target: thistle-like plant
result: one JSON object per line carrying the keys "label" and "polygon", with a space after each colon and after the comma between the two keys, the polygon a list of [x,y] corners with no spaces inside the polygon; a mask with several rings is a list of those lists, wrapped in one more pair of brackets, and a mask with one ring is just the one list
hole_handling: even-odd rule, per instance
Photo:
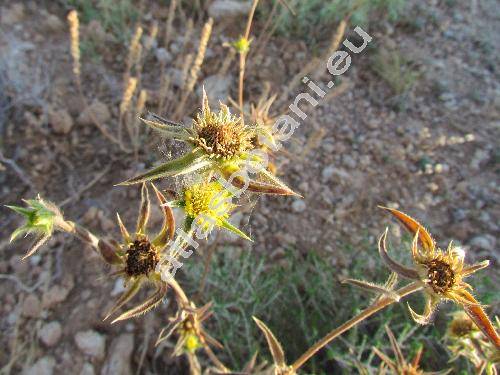
{"label": "thistle-like plant", "polygon": [[[413,319],[421,324],[428,323],[437,304],[442,301],[451,300],[460,305],[498,351],[500,344],[499,336],[480,304],[475,299],[466,289],[471,287],[462,281],[463,278],[487,266],[489,261],[482,262],[474,265],[464,265],[464,253],[450,245],[446,254],[436,248],[435,242],[424,228],[418,222],[407,215],[397,210],[381,207],[390,212],[414,235],[412,250],[415,268],[410,268],[402,265],[388,256],[385,240],[387,235],[387,229],[379,239],[379,252],[383,260],[393,272],[384,286],[360,280],[347,279],[343,281],[378,294],[368,307],[338,327],[328,333],[305,352],[291,365],[292,370],[297,371],[308,360],[337,337],[379,311],[409,295],[421,290],[425,292],[426,304],[424,314],[420,315],[410,309]],[[399,289],[395,289],[397,276],[413,281]],[[419,250],[419,243],[423,249]]]}
{"label": "thistle-like plant", "polygon": [[117,213],[117,219],[123,239],[122,245],[115,241],[109,243],[116,255],[112,264],[121,266],[121,269],[113,274],[124,277],[127,288],[107,314],[105,320],[109,317],[134,297],[145,283],[154,284],[156,290],[149,298],[137,306],[121,314],[112,323],[131,318],[147,312],[157,306],[167,293],[167,283],[162,280],[160,274],[156,271],[156,267],[160,260],[161,255],[174,235],[175,223],[173,213],[164,196],[156,187],[152,185],[159,203],[162,207],[164,219],[162,228],[156,236],[151,237],[146,230],[150,213],[150,203],[149,194],[146,184],[142,184],[141,201],[135,232],[130,234]]}
{"label": "thistle-like plant", "polygon": [[[242,118],[232,114],[226,105],[221,104],[219,112],[213,112],[210,108],[206,93],[203,89],[202,109],[193,120],[191,126],[186,126],[166,120],[154,115],[147,119],[143,120],[145,124],[158,131],[165,137],[184,142],[189,148],[188,152],[179,158],[168,161],[147,172],[121,183],[121,185],[129,185],[162,178],[182,175],[194,172],[208,175],[216,173],[224,178],[229,179],[232,184],[239,188],[244,185],[247,190],[259,193],[286,195],[296,194],[266,169],[267,157],[256,145],[256,141],[259,137],[264,137],[270,142],[274,142],[272,135],[269,131],[256,125],[248,126],[243,124]],[[254,171],[261,179],[257,180],[242,177],[239,173],[244,169],[244,175]],[[251,152],[256,150],[260,152]]]}
{"label": "thistle-like plant", "polygon": [[465,253],[462,249],[450,243],[446,251],[437,248],[435,241],[424,227],[411,217],[395,209],[383,208],[388,211],[414,236],[411,248],[414,268],[407,267],[392,259],[388,254],[386,244],[387,230],[379,239],[379,251],[382,259],[389,268],[400,276],[413,281],[422,287],[425,297],[425,306],[423,314],[418,314],[408,305],[412,317],[418,324],[425,324],[429,323],[436,308],[440,302],[450,300],[460,305],[475,323],[492,342],[496,347],[500,349],[500,338],[498,334],[480,304],[468,290],[472,290],[471,286],[462,280],[490,264],[488,260],[472,265],[464,264]]}

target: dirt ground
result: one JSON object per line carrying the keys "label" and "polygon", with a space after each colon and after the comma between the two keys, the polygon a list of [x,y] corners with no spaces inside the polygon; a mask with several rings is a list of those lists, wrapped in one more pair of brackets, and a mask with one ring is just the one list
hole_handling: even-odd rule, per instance
{"label": "dirt ground", "polygon": [[[277,160],[281,178],[305,198],[262,197],[241,216],[240,227],[253,236],[252,250],[279,259],[288,247],[304,253],[315,250],[331,259],[332,266],[341,272],[350,262],[344,247],[366,248],[368,242],[376,252],[376,239],[387,225],[395,239],[401,235],[396,226],[376,205],[395,206],[424,222],[443,248],[452,238],[468,249],[468,262],[490,259],[491,265],[487,272],[493,286],[498,285],[500,254],[497,238],[500,232],[499,177],[500,102],[499,63],[500,14],[496,0],[472,1],[459,0],[448,6],[431,0],[424,8],[410,0],[412,12],[397,24],[384,23],[369,31],[373,38],[370,47],[354,58],[341,83],[348,86],[342,93],[306,111],[308,116]],[[81,118],[82,108],[73,84],[65,9],[56,2],[5,2],[0,7],[0,125],[1,137],[0,204],[16,204],[37,194],[62,205],[66,216],[101,234],[119,235],[113,218],[118,211],[130,226],[135,219],[138,189],[112,186],[163,157],[169,144],[154,145],[141,150],[137,161],[110,144],[93,125]],[[167,306],[139,319],[112,326],[101,319],[121,290],[121,283],[106,279],[106,268],[79,243],[59,234],[42,250],[25,262],[19,260],[29,244],[28,239],[9,245],[8,236],[20,222],[14,213],[1,207],[0,230],[0,316],[1,342],[0,365],[6,373],[49,374],[78,374],[159,373],[159,368],[173,369],[166,373],[185,373],[185,361],[165,355],[171,348],[154,349],[155,331],[163,325]],[[249,63],[246,94],[257,100],[261,83],[268,80],[283,109],[304,86],[297,88],[289,98],[279,97],[286,85],[312,57],[305,43],[275,35],[255,63]],[[117,51],[112,48],[100,48],[100,60],[84,59],[84,86],[88,100],[95,95],[110,109],[110,127],[116,119],[125,50]],[[389,83],[381,76],[374,59],[379,50],[395,51],[408,60],[418,75],[411,89],[396,97]],[[220,60],[226,50],[218,45],[232,36],[235,20],[215,25],[208,61]],[[153,91],[158,88],[157,75],[145,69],[145,86]],[[144,19],[167,13],[160,5],[152,5]],[[226,74],[233,85],[230,94],[236,98],[236,68]],[[230,244],[249,250],[247,244],[229,239]],[[498,297],[489,312],[499,314]],[[203,71],[203,78],[213,73],[209,63]]]}

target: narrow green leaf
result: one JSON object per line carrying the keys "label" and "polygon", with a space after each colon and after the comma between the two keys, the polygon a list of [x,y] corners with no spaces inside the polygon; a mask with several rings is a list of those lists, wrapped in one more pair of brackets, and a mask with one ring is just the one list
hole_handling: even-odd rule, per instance
{"label": "narrow green leaf", "polygon": [[180,126],[177,126],[165,124],[158,121],[151,120],[141,119],[144,123],[151,128],[157,131],[168,138],[171,138],[183,140],[188,139],[189,135],[186,129]]}
{"label": "narrow green leaf", "polygon": [[252,242],[253,242],[253,240],[243,232],[231,224],[226,220],[223,220],[221,223],[221,227],[222,227],[234,233],[243,238]]}
{"label": "narrow green leaf", "polygon": [[165,177],[183,175],[198,170],[211,164],[212,162],[203,157],[203,154],[195,152],[190,152],[179,158],[167,162],[145,173],[116,185],[130,185],[154,180]]}

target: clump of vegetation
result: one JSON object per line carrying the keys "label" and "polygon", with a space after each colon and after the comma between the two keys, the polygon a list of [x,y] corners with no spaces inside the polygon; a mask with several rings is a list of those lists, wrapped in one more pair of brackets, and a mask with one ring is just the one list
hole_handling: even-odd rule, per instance
{"label": "clump of vegetation", "polygon": [[415,86],[421,74],[413,62],[404,56],[401,52],[395,50],[379,49],[372,60],[372,69],[389,87],[391,91],[389,98],[389,102],[393,104],[397,109],[403,109],[408,102],[408,98]]}
{"label": "clump of vegetation", "polygon": [[306,38],[308,42],[316,42],[321,41],[325,34],[334,29],[341,20],[347,17],[352,19],[353,24],[363,26],[367,26],[369,22],[382,17],[394,22],[404,10],[406,5],[406,0],[359,0],[355,1],[343,0],[324,1],[320,0],[311,0],[307,1],[291,0],[289,4],[296,14],[295,16],[285,10],[281,10],[275,26],[277,31],[285,35],[297,38]]}

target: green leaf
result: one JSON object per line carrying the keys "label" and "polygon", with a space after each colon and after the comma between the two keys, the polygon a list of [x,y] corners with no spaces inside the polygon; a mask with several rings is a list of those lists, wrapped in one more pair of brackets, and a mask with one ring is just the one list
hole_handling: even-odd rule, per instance
{"label": "green leaf", "polygon": [[161,178],[186,174],[208,166],[213,163],[210,160],[206,159],[202,153],[198,152],[190,152],[179,158],[167,162],[145,173],[116,185],[130,185],[155,180]]}
{"label": "green leaf", "polygon": [[172,138],[176,139],[185,140],[189,137],[189,134],[185,128],[181,126],[169,125],[158,121],[141,119],[146,125],[155,130],[160,131],[158,132],[168,138]]}
{"label": "green leaf", "polygon": [[224,221],[221,221],[220,226],[230,231],[243,238],[252,242],[254,241],[242,231],[231,224],[226,220],[222,220]]}

